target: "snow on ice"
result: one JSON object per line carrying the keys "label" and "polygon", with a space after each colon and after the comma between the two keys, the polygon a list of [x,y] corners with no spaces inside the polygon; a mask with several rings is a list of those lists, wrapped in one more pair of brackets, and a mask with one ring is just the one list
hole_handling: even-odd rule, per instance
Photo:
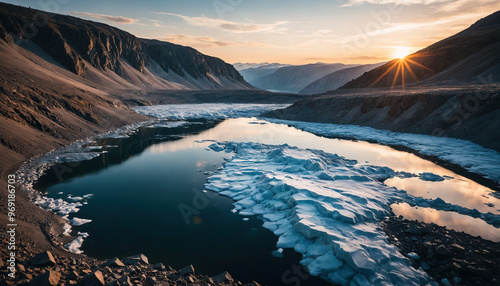
{"label": "snow on ice", "polygon": [[355,161],[317,150],[306,150],[286,145],[274,146],[255,143],[227,143],[210,146],[213,150],[219,150],[223,147],[236,153],[232,161],[226,162],[224,168],[218,173],[208,178],[206,188],[235,200],[235,209],[242,215],[259,215],[264,222],[264,227],[274,232],[278,237],[277,248],[292,248],[303,255],[301,263],[308,268],[312,275],[319,276],[333,283],[348,285],[352,283],[364,283],[368,285],[426,285],[430,280],[425,272],[413,268],[409,260],[399,253],[396,247],[388,242],[385,234],[377,222],[390,214],[389,204],[396,198],[406,200],[408,196],[405,192],[385,186],[381,181],[395,175],[394,171],[386,167],[360,165]]}
{"label": "snow on ice", "polygon": [[291,104],[214,104],[208,103],[206,104],[189,104],[167,105],[143,106],[132,108],[137,112],[142,114],[160,119],[182,120],[191,119],[218,119],[256,116],[264,112],[287,107]]}

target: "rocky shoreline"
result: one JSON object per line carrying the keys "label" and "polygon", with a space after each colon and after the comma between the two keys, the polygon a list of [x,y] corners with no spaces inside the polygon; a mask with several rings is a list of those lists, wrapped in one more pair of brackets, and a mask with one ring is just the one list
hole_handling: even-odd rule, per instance
{"label": "rocky shoreline", "polygon": [[464,233],[451,230],[433,223],[429,224],[417,221],[412,221],[393,215],[380,223],[388,237],[389,242],[397,246],[401,253],[410,259],[415,268],[422,268],[441,285],[477,285],[500,285],[500,243],[487,240]]}
{"label": "rocky shoreline", "polygon": [[[13,269],[3,261],[0,261],[1,285],[75,285],[90,286],[107,285],[111,286],[126,285],[193,285],[260,286],[258,282],[253,282],[244,284],[233,279],[227,271],[211,277],[196,273],[193,266],[189,265],[179,270],[174,269],[161,263],[150,264],[147,257],[142,254],[124,258],[121,260],[115,257],[105,261],[90,258],[82,255],[77,257],[57,256],[48,251],[41,252],[33,256],[29,251],[23,251]],[[7,277],[15,269],[15,279]]]}

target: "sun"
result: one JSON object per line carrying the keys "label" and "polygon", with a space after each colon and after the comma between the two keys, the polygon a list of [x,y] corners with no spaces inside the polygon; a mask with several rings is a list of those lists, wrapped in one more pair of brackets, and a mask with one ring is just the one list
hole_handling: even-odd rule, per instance
{"label": "sun", "polygon": [[398,46],[400,47],[395,47],[395,48],[392,55],[395,58],[402,59],[404,58],[411,53],[411,48],[404,46]]}

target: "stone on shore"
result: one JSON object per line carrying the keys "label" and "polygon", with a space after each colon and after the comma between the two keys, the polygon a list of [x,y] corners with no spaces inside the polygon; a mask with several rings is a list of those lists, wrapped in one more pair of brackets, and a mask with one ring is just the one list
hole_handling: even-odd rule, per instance
{"label": "stone on shore", "polygon": [[193,265],[188,265],[190,266],[187,266],[181,269],[179,273],[182,277],[183,276],[190,274],[195,272]]}
{"label": "stone on shore", "polygon": [[214,282],[227,282],[225,281],[232,282],[234,280],[230,274],[226,271],[224,272],[219,274],[215,276],[211,277]]}
{"label": "stone on shore", "polygon": [[51,252],[47,251],[45,251],[36,255],[31,259],[29,261],[30,264],[35,266],[39,266],[43,267],[52,266],[56,264],[56,262]]}
{"label": "stone on shore", "polygon": [[127,265],[132,265],[149,264],[148,258],[143,254],[139,254],[133,256],[127,257],[123,259],[123,263]]}
{"label": "stone on shore", "polygon": [[116,257],[115,257],[108,260],[104,263],[104,266],[117,267],[123,267],[125,266],[123,262],[119,259]]}
{"label": "stone on shore", "polygon": [[93,273],[89,274],[82,279],[80,283],[80,285],[85,286],[101,286],[105,284],[105,281],[103,275],[101,271],[96,271]]}
{"label": "stone on shore", "polygon": [[59,272],[51,270],[50,270],[36,277],[32,280],[30,281],[29,285],[40,286],[53,286],[58,285],[61,275]]}

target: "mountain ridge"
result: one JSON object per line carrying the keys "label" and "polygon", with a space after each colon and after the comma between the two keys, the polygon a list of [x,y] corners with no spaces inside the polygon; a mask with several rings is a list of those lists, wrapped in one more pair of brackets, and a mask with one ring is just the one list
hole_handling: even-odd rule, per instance
{"label": "mountain ridge", "polygon": [[[179,89],[247,89],[253,89],[233,66],[217,58],[205,55],[192,48],[161,41],[141,39],[127,32],[109,25],[65,15],[48,13],[23,7],[0,3],[0,38],[12,44],[24,43],[28,40],[33,42],[58,63],[70,71],[82,77],[86,76],[90,69],[94,68],[100,71],[110,71],[127,80],[131,80],[128,76],[131,71],[129,67],[135,70],[136,76],[148,75],[144,77],[155,77],[156,85],[151,84],[151,88],[171,88],[170,83],[178,83],[172,78],[178,78],[177,75],[188,80],[180,81]],[[150,66],[156,63],[163,71],[151,70]],[[146,78],[141,82],[148,82]],[[165,73],[172,76],[167,77]],[[202,84],[198,83],[201,79]]]}
{"label": "mountain ridge", "polygon": [[[402,59],[396,59],[357,78],[339,88],[389,87],[416,84],[456,84],[460,85],[475,84],[484,84],[486,80],[490,83],[500,82],[500,76],[496,73],[491,73],[492,79],[485,78],[489,76],[487,71],[492,68],[500,69],[500,56],[495,47],[500,47],[500,10],[477,21],[468,28],[456,34],[439,41]],[[401,74],[399,70],[399,66],[403,66]],[[467,61],[467,65],[459,65]],[[476,71],[471,72],[472,68]]]}

